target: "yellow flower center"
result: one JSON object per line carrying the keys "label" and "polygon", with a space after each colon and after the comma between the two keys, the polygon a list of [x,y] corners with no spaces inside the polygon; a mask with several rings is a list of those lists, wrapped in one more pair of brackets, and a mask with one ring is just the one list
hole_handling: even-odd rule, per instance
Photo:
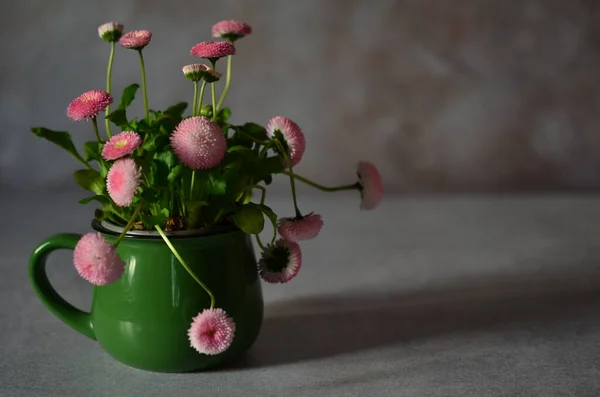
{"label": "yellow flower center", "polygon": [[114,146],[116,149],[120,149],[127,145],[127,141],[124,139],[117,141]]}

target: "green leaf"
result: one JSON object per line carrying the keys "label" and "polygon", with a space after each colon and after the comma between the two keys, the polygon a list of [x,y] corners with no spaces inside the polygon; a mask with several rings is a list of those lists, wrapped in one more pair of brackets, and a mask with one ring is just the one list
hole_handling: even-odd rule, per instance
{"label": "green leaf", "polygon": [[185,167],[183,164],[179,164],[174,167],[173,167],[169,173],[167,178],[168,182],[172,183],[176,181],[177,179],[185,169]]}
{"label": "green leaf", "polygon": [[75,172],[74,177],[76,183],[85,189],[93,192],[99,195],[103,195],[105,186],[104,180],[98,171],[91,169],[83,169]]}
{"label": "green leaf", "polygon": [[257,208],[261,210],[268,218],[271,222],[274,230],[273,240],[276,238],[277,234],[277,225],[278,217],[271,208],[266,205],[262,204],[256,204]]}
{"label": "green leaf", "polygon": [[96,141],[90,141],[85,143],[84,144],[84,157],[85,161],[95,160],[98,161],[102,159],[101,151],[102,145],[102,144]]}
{"label": "green leaf", "polygon": [[106,118],[114,124],[120,127],[124,127],[128,126],[128,123],[125,109],[116,109],[106,116]]}
{"label": "green leaf", "polygon": [[[169,169],[173,167],[179,163],[177,156],[171,151],[161,151],[165,149],[166,149],[166,144],[165,147],[164,147],[157,145],[157,151],[160,151],[153,157],[158,161],[160,161],[164,163]],[[166,136],[167,142],[167,146],[168,144],[169,138],[167,137]]]}
{"label": "green leaf", "polygon": [[95,195],[79,200],[80,205],[81,204],[87,204],[95,200],[99,202],[103,205],[106,206],[110,204],[110,200],[105,196],[101,195]]}
{"label": "green leaf", "polygon": [[32,128],[31,127],[31,131],[37,136],[45,139],[55,144],[64,149],[75,157],[80,159],[81,158],[74,145],[68,132],[60,131],[55,131],[40,127]]}
{"label": "green leaf", "polygon": [[149,187],[151,188],[145,188],[141,194],[141,198],[150,203],[155,203],[159,201],[160,197],[159,191],[156,189]]}
{"label": "green leaf", "polygon": [[186,109],[188,105],[186,102],[180,102],[166,109],[163,113],[171,116],[179,120],[183,119],[183,114]]}
{"label": "green leaf", "polygon": [[258,234],[263,230],[264,226],[264,217],[263,212],[259,209],[257,205],[253,203],[249,203],[242,206],[240,210],[232,215],[232,218],[237,226],[246,233],[251,234]]}
{"label": "green leaf", "polygon": [[169,136],[165,135],[148,135],[143,144],[143,150],[149,152],[164,152],[169,144],[170,143]]}
{"label": "green leaf", "polygon": [[263,140],[267,140],[268,138],[265,127],[262,126],[258,124],[250,122],[246,123],[242,126],[243,131],[255,138],[258,139]]}
{"label": "green leaf", "polygon": [[219,125],[223,125],[227,123],[231,115],[231,110],[228,108],[223,108],[219,110],[217,117],[217,121]]}
{"label": "green leaf", "polygon": [[127,108],[133,101],[135,97],[135,95],[140,86],[136,83],[130,85],[123,90],[118,108],[123,110]]}
{"label": "green leaf", "polygon": [[212,106],[211,104],[206,104],[201,107],[201,110],[200,115],[208,118],[212,118],[213,115]]}
{"label": "green leaf", "polygon": [[208,190],[210,194],[215,195],[222,195],[226,194],[227,186],[227,181],[223,178],[217,176],[211,173],[210,175],[209,173],[209,179]]}

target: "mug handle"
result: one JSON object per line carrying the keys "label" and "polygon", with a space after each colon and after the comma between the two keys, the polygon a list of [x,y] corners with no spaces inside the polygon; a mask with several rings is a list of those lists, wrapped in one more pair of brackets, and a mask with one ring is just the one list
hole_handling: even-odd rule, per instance
{"label": "mug handle", "polygon": [[49,254],[56,250],[63,249],[73,250],[82,235],[67,233],[53,235],[46,239],[39,244],[32,253],[29,262],[29,279],[38,297],[49,310],[53,314],[76,331],[96,341],[93,329],[91,314],[78,309],[63,299],[56,291],[50,283],[46,271],[46,262]]}

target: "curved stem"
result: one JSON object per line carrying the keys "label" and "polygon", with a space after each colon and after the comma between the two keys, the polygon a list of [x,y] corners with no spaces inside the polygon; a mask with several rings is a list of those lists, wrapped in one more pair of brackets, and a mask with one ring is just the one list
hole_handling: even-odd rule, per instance
{"label": "curved stem", "polygon": [[225,86],[218,103],[216,109],[219,110],[223,104],[229,90],[231,81],[232,63],[232,55],[229,55],[227,61],[227,70]]}
{"label": "curved stem", "polygon": [[207,82],[204,80],[202,83],[200,91],[200,95],[198,103],[197,110],[196,114],[199,116],[201,115],[201,111],[203,100],[205,89]]}
{"label": "curved stem", "polygon": [[248,188],[253,188],[261,190],[261,199],[260,204],[263,205],[264,205],[265,200],[266,196],[266,188],[262,186],[258,185],[249,185]]}
{"label": "curved stem", "polygon": [[149,109],[148,104],[147,93],[146,76],[144,60],[142,50],[138,50],[140,61],[142,76],[142,86],[144,101],[145,118],[148,119],[149,117]]}
{"label": "curved stem", "polygon": [[[307,178],[301,176],[297,174],[293,174],[294,179],[296,179],[306,184],[323,191],[329,192],[359,189],[360,185],[358,182],[353,184],[337,186],[333,187],[329,187],[321,185]],[[283,170],[282,174],[287,175],[292,175],[288,172]]]}
{"label": "curved stem", "polygon": [[[106,86],[106,92],[111,94],[111,80],[112,68],[114,59],[115,51],[115,43],[113,40],[111,43],[111,48],[108,65],[107,71]],[[108,138],[110,139],[111,137],[110,121],[105,117],[105,126]],[[105,111],[105,116],[109,116],[107,115],[110,114],[110,105],[108,105]]]}
{"label": "curved stem", "polygon": [[265,251],[265,247],[260,239],[260,238],[258,234],[255,234],[256,241],[258,245],[261,249],[261,250]]}
{"label": "curved stem", "polygon": [[173,254],[185,269],[192,278],[204,289],[211,299],[211,303],[210,307],[212,310],[215,306],[215,296],[211,291],[192,271],[174,247],[159,225],[157,224],[155,228],[163,239]]}
{"label": "curved stem", "polygon": [[135,220],[141,211],[144,201],[143,203],[143,199],[138,205],[134,212],[134,213],[125,227],[123,231],[122,231],[114,245],[116,247],[117,247],[127,232],[131,227],[135,221]]}
{"label": "curved stem", "polygon": [[268,140],[261,140],[252,136],[241,129],[239,128],[238,127],[235,131],[246,137],[254,142],[258,143],[262,145],[267,145],[271,144],[272,141]]}
{"label": "curved stem", "polygon": [[96,137],[99,143],[101,143],[103,142],[101,138],[100,137],[99,130],[97,122],[97,118],[95,117],[93,117],[92,120],[92,122]]}
{"label": "curved stem", "polygon": [[279,150],[284,158],[286,164],[289,170],[288,174],[290,177],[290,181],[293,201],[294,207],[296,214],[297,219],[303,216],[302,215],[298,208],[297,201],[295,186],[295,180],[293,172],[293,167],[290,159],[286,151],[281,142],[277,139],[274,140]]}
{"label": "curved stem", "polygon": [[217,118],[216,103],[215,82],[211,83],[211,91],[212,103],[213,115],[212,119],[214,122]]}
{"label": "curved stem", "polygon": [[192,117],[197,115],[196,110],[197,106],[198,94],[198,82],[196,81],[194,81],[194,87],[193,102],[192,113]]}

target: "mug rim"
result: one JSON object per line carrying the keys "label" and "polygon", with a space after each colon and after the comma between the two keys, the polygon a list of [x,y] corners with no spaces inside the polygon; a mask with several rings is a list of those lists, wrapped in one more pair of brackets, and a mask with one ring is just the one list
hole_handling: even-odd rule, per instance
{"label": "mug rim", "polygon": [[[227,234],[233,232],[240,232],[242,231],[234,225],[230,226],[222,226],[205,230],[201,229],[174,231],[165,232],[165,235],[171,238],[207,237],[211,236]],[[91,227],[95,230],[101,233],[114,236],[119,236],[124,228],[107,221],[100,221],[94,218],[91,223]],[[157,231],[143,230],[130,230],[125,234],[124,238],[149,239],[163,239]]]}

